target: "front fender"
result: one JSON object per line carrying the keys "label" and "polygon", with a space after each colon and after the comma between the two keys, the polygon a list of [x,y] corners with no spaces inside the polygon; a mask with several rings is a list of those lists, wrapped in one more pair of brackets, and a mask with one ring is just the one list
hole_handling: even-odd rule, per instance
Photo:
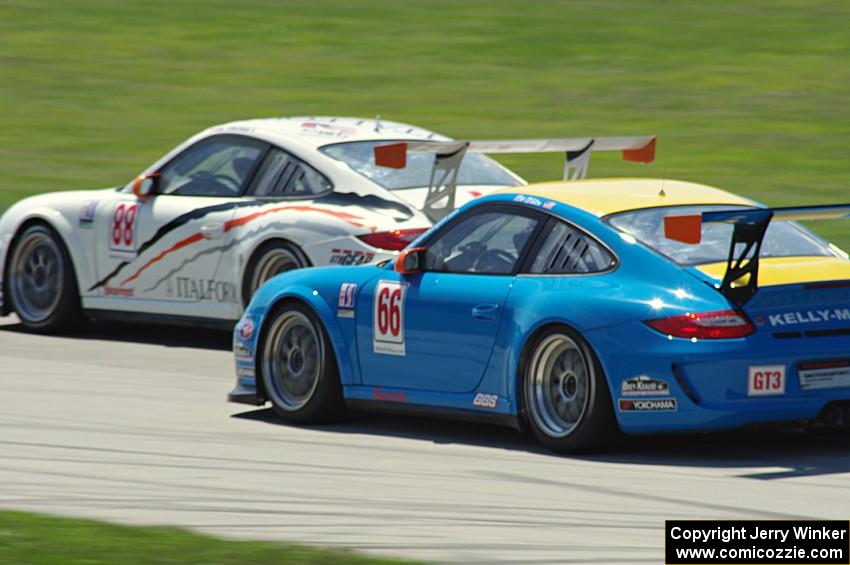
{"label": "front fender", "polygon": [[[0,219],[0,289],[3,289],[5,275],[10,252],[16,236],[22,227],[32,222],[41,222],[51,227],[57,233],[69,254],[77,281],[78,289],[87,288],[87,283],[94,278],[94,267],[89,257],[84,251],[87,246],[82,237],[81,231],[77,226],[76,221],[71,221],[68,210],[61,210],[39,203],[34,207],[32,201],[43,197],[35,197],[21,201],[8,210]],[[0,314],[8,313],[8,304],[4,300],[0,306]],[[94,243],[90,241],[88,247]],[[80,213],[76,208],[75,213]]]}

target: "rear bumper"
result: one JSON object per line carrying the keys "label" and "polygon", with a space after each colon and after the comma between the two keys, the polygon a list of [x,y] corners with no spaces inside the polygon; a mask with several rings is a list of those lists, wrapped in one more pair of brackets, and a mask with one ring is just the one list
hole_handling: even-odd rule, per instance
{"label": "rear bumper", "polygon": [[[733,428],[751,424],[815,420],[830,403],[850,401],[850,385],[837,388],[803,389],[799,373],[800,363],[850,358],[850,338],[843,336],[806,340],[792,344],[779,340],[759,338],[691,342],[683,339],[669,339],[640,324],[590,332],[588,337],[598,354],[608,381],[616,415],[622,431],[633,434],[684,431],[705,431]],[[750,367],[784,366],[784,392],[766,396],[749,396]],[[643,382],[658,381],[664,384],[651,384],[648,390],[635,390],[634,383],[642,378]]]}

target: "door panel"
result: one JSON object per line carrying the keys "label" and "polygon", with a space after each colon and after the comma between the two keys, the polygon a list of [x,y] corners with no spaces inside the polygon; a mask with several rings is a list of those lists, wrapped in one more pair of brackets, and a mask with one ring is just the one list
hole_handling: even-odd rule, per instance
{"label": "door panel", "polygon": [[401,276],[390,270],[364,287],[357,306],[357,336],[363,383],[369,385],[450,392],[468,392],[475,389],[483,376],[497,332],[512,276],[484,276],[444,273],[428,273],[412,276]]}

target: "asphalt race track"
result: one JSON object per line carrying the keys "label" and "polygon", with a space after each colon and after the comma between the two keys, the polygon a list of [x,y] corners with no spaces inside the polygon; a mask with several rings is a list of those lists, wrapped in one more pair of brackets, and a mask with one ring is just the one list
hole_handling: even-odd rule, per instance
{"label": "asphalt race track", "polygon": [[846,520],[850,501],[850,437],[814,435],[795,430],[634,439],[623,454],[569,459],[540,450],[529,436],[495,427],[398,417],[368,416],[330,427],[300,428],[278,423],[269,411],[224,402],[233,381],[229,334],[181,328],[96,326],[74,337],[44,337],[24,333],[13,317],[0,323],[0,508],[92,517],[125,523],[177,525],[219,536],[286,540],[438,561],[541,563],[661,563],[664,519],[684,518],[826,518]]}

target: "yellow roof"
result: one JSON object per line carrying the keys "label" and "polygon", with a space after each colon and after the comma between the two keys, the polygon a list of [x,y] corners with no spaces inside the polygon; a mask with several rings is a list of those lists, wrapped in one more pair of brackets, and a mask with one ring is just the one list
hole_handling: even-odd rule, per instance
{"label": "yellow roof", "polygon": [[[766,286],[850,279],[850,261],[837,257],[780,257],[776,258],[761,258],[759,265],[759,273],[758,278],[759,286]],[[726,262],[700,265],[696,268],[720,281],[726,273]]]}
{"label": "yellow roof", "polygon": [[497,191],[503,193],[520,193],[557,201],[580,208],[599,216],[630,210],[650,207],[703,204],[740,205],[753,206],[754,202],[729,192],[705,185],[681,181],[641,178],[617,178],[615,179],[599,179],[534,183],[524,187],[514,187]]}

